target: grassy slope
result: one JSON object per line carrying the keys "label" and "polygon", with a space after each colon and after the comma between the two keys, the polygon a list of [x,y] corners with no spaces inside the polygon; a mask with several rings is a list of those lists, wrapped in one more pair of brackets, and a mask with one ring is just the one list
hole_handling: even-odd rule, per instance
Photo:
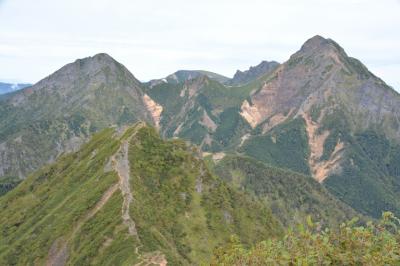
{"label": "grassy slope", "polygon": [[309,176],[310,172],[308,165],[308,161],[309,152],[307,134],[305,130],[304,120],[300,119],[295,119],[274,128],[271,132],[264,135],[255,136],[246,141],[243,146],[238,149],[241,152],[263,162],[277,166],[277,167],[289,169]]}
{"label": "grassy slope", "polygon": [[266,200],[275,215],[283,224],[292,226],[304,222],[307,215],[311,215],[315,220],[319,221],[324,225],[336,225],[358,214],[355,211],[334,197],[322,186],[308,176],[264,164],[250,157],[232,156],[227,156],[215,166],[215,172],[224,179],[230,181],[238,187],[250,191],[259,197]]}
{"label": "grassy slope", "polygon": [[[78,152],[63,157],[55,164],[45,167],[29,177],[15,189],[1,198],[0,207],[2,214],[0,220],[2,236],[0,243],[0,264],[6,265],[19,264],[17,265],[43,264],[53,243],[58,239],[62,242],[68,241],[70,248],[70,261],[88,260],[93,257],[93,250],[100,241],[92,241],[100,236],[102,241],[106,237],[121,237],[122,232],[114,231],[116,225],[99,226],[96,230],[91,230],[84,233],[80,232],[72,233],[88,211],[96,204],[107,189],[119,180],[114,172],[104,172],[104,167],[110,154],[114,153],[118,147],[118,141],[111,138],[114,130],[106,130],[92,138],[91,142],[87,144]],[[115,209],[115,211],[107,213],[104,221],[111,218],[121,225],[119,210]],[[96,215],[89,223],[101,223]],[[120,201],[122,197],[115,195],[109,205],[113,201]],[[80,247],[85,241],[93,244]],[[78,235],[81,241],[76,241]],[[79,248],[79,253],[75,251]],[[85,230],[84,226],[81,230]]]}
{"label": "grassy slope", "polygon": [[280,227],[269,211],[261,203],[234,189],[210,174],[202,161],[189,154],[183,141],[176,140],[166,142],[161,140],[153,129],[145,128],[138,133],[139,142],[131,142],[130,155],[132,177],[132,187],[136,188],[134,192],[135,203],[131,211],[132,216],[136,220],[139,233],[142,242],[149,251],[158,247],[169,259],[169,263],[174,264],[208,261],[213,248],[218,244],[226,242],[231,234],[236,233],[246,243],[251,243],[262,235],[269,236],[280,233]]}
{"label": "grassy slope", "polygon": [[[76,265],[103,264],[129,265],[141,261],[148,252],[159,251],[165,254],[170,265],[185,265],[209,261],[214,247],[227,241],[232,233],[239,235],[243,242],[248,244],[282,233],[281,227],[264,204],[242,192],[238,191],[210,174],[201,160],[195,158],[182,141],[163,141],[152,128],[142,128],[130,142],[129,151],[129,159],[131,171],[131,188],[134,199],[130,207],[130,215],[135,222],[138,233],[138,239],[129,235],[126,227],[121,218],[121,212],[123,197],[118,189],[97,212],[93,211],[110,188],[118,182],[117,173],[110,168],[108,162],[110,158],[118,149],[123,139],[114,136],[114,130],[108,129],[96,134],[88,144],[84,145],[80,151],[60,158],[56,163],[43,168],[23,181],[18,187],[0,198],[0,209],[2,214],[0,218],[0,265],[43,265],[47,259],[51,248],[58,251],[65,242],[67,246],[67,263]],[[137,130],[131,127],[123,137],[128,137]],[[134,252],[136,247],[140,247],[138,253]]]}
{"label": "grassy slope", "polygon": [[370,222],[365,226],[359,226],[356,219],[343,224],[339,227],[327,228],[324,230],[319,230],[319,225],[308,219],[307,226],[300,226],[295,230],[291,230],[281,239],[266,240],[254,246],[250,249],[242,245],[233,237],[229,245],[216,249],[211,265],[301,265],[399,265],[400,261],[400,232],[398,228],[400,225],[400,220],[391,213],[387,212],[382,215],[382,219],[378,222]]}
{"label": "grassy slope", "polygon": [[400,163],[400,159],[398,155],[400,150],[399,146],[390,142],[383,136],[372,131],[365,131],[349,138],[351,145],[346,154],[349,163],[344,166],[342,172],[335,174],[326,180],[325,184],[332,193],[361,212],[376,217],[380,217],[383,211],[391,211],[400,216],[400,200],[399,196],[400,190],[400,178],[398,170]]}

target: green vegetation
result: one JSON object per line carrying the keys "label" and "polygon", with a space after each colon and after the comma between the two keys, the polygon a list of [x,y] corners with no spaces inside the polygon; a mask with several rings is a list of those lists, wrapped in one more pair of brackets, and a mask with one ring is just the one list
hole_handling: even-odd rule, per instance
{"label": "green vegetation", "polygon": [[[209,77],[201,75],[189,80],[177,82],[160,82],[159,84],[146,88],[146,92],[150,97],[163,106],[163,110],[161,122],[162,127],[161,130],[163,136],[170,137],[174,136],[175,131],[179,127],[179,132],[176,136],[189,140],[194,144],[201,145],[203,150],[217,152],[225,149],[232,150],[240,143],[240,138],[247,132],[251,130],[247,122],[239,115],[241,103],[249,96],[250,92],[260,88],[264,83],[272,78],[270,72],[242,86],[226,86],[218,81]],[[217,127],[215,131],[206,128],[201,122],[204,112],[213,120]],[[206,144],[204,139],[208,139]],[[189,73],[182,72],[184,75]]]}
{"label": "green vegetation", "polygon": [[1,196],[5,194],[9,191],[16,187],[16,186],[22,181],[16,178],[8,177],[10,178],[6,178],[0,179],[0,196]]}
{"label": "green vegetation", "polygon": [[[105,214],[104,221],[100,221],[98,216],[89,219],[90,223],[96,224],[96,229],[85,231],[85,226],[79,229],[79,225],[86,215],[95,205],[110,186],[118,181],[115,172],[104,172],[104,168],[110,154],[114,153],[118,147],[118,141],[111,138],[114,130],[106,130],[92,137],[92,141],[85,145],[79,152],[64,156],[55,164],[45,167],[29,177],[16,188],[0,198],[0,209],[2,214],[0,218],[0,265],[27,265],[31,263],[44,264],[52,246],[57,246],[57,241],[67,243],[71,246],[70,257],[71,261],[87,261],[94,258],[93,250],[108,237],[115,237],[122,234],[117,229],[121,225],[120,210],[111,206],[107,207],[113,210]],[[107,225],[107,232],[101,224],[108,219],[113,219],[114,226]],[[87,242],[92,243],[89,245],[79,246]],[[119,200],[113,197],[112,201]]]}
{"label": "green vegetation", "polygon": [[[303,60],[304,59],[303,56],[299,56],[295,57],[293,56],[284,64],[287,64],[287,68],[288,70],[292,69],[301,63]],[[309,62],[311,61],[309,60],[308,60]]]}
{"label": "green vegetation", "polygon": [[[133,194],[135,203],[131,210],[131,214],[136,222],[141,241],[147,251],[161,250],[167,257],[168,262],[173,265],[198,263],[208,261],[212,252],[212,247],[227,241],[233,232],[239,235],[240,239],[246,243],[253,243],[255,239],[260,239],[262,235],[267,236],[278,235],[281,231],[281,227],[262,203],[234,189],[209,173],[203,162],[188,153],[186,144],[181,140],[165,141],[161,140],[152,128],[142,128],[135,137],[140,141],[131,141],[130,152],[131,169],[132,175],[131,185],[134,189]],[[171,246],[177,247],[171,250]]]}
{"label": "green vegetation", "polygon": [[[215,246],[225,246],[216,251],[213,263],[229,265],[254,264],[398,264],[399,232],[388,225],[399,221],[387,212],[381,223],[360,227],[368,217],[378,218],[384,210],[400,216],[400,148],[398,128],[399,99],[397,94],[373,75],[358,61],[348,57],[340,46],[330,40],[316,37],[303,48],[277,70],[250,79],[245,85],[228,86],[225,77],[205,71],[180,71],[162,81],[152,81],[146,85],[139,82],[123,66],[104,54],[72,63],[35,85],[23,91],[0,97],[0,162],[0,212],[0,265],[42,265],[55,260],[72,265],[134,265],[156,257],[166,259],[169,265],[209,264]],[[121,128],[138,121],[153,121],[143,101],[144,92],[163,107],[159,129],[163,138],[179,137],[199,146],[199,150],[182,140],[163,140],[155,130],[140,123],[121,132]],[[303,115],[310,115],[318,134],[325,133],[312,144],[323,145],[310,160],[310,147]],[[254,119],[261,122],[253,130],[240,114],[243,101],[253,102]],[[310,162],[320,170],[329,174],[321,185],[310,176]],[[199,156],[202,151],[227,153],[221,161],[211,153],[205,163]],[[279,120],[279,115],[289,116],[285,121],[264,132],[263,127]],[[338,227],[338,223],[360,215],[361,221]],[[18,185],[20,176],[26,175],[48,163]],[[284,231],[298,224],[309,224],[306,228]],[[231,235],[237,236],[227,247]]]}
{"label": "green vegetation", "polygon": [[[112,129],[107,129],[93,136],[90,142],[83,146],[78,152],[62,156],[57,162],[38,171],[29,177],[16,188],[0,198],[0,265],[19,265],[42,264],[56,260],[65,260],[67,264],[75,265],[104,264],[131,265],[161,253],[171,265],[191,265],[195,263],[209,263],[215,246],[226,244],[232,234],[238,235],[242,242],[250,244],[284,233],[282,228],[265,204],[244,192],[239,191],[211,174],[201,160],[196,158],[193,149],[180,140],[163,141],[154,129],[147,127],[140,128],[140,124],[127,130],[121,137]],[[137,232],[137,237],[129,233],[127,224],[123,220],[121,213],[127,194],[122,194],[119,188],[122,170],[116,170],[115,154],[120,154],[125,141],[129,141],[128,162],[130,169],[130,189],[133,199],[128,210]]]}
{"label": "green vegetation", "polygon": [[[181,125],[179,136],[201,146],[203,150],[213,152],[224,151],[233,152],[236,148],[239,153],[250,156],[265,163],[307,175],[311,175],[308,164],[309,152],[307,136],[303,119],[290,119],[285,123],[278,126],[266,134],[262,134],[261,125],[252,131],[249,126],[240,115],[240,106],[244,99],[248,99],[250,93],[257,93],[263,85],[278,77],[273,73],[269,73],[243,86],[229,87],[209,78],[196,78],[183,84],[165,85],[163,89],[154,88],[149,90],[149,94],[164,102],[166,107],[163,114],[163,131],[169,132],[164,136],[171,136],[177,127]],[[400,148],[394,144],[382,143],[388,140],[383,135],[379,137],[383,142],[371,145],[357,133],[361,119],[354,118],[349,112],[348,105],[357,100],[353,94],[367,74],[366,69],[357,61],[347,57],[342,48],[333,42],[328,40],[327,44],[335,48],[339,57],[343,61],[350,76],[343,76],[343,87],[329,97],[326,102],[322,102],[311,108],[311,116],[314,123],[324,113],[318,133],[328,130],[329,134],[325,141],[321,161],[328,160],[332,154],[338,142],[344,143],[346,148],[341,160],[342,167],[331,175],[324,183],[331,193],[358,211],[378,218],[382,210],[389,210],[399,215],[398,198],[399,182],[397,177],[400,171],[398,165]],[[312,68],[316,73],[320,70],[322,76],[330,74],[336,67],[333,60],[326,61],[323,55],[308,54],[304,55],[300,52],[286,63],[287,70],[301,68],[305,65]],[[199,121],[205,111],[218,127],[213,132],[201,125]],[[190,86],[195,84],[199,85],[195,89],[196,93],[190,100],[179,96],[184,86]],[[307,78],[299,89],[299,93],[305,93],[312,89],[314,82],[312,78]],[[251,132],[253,136],[237,149],[242,136]],[[326,112],[330,106],[338,103],[342,108]],[[382,150],[380,154],[373,155],[376,146],[376,151]],[[176,113],[183,115],[176,119]],[[186,103],[189,109],[182,108]],[[174,119],[168,119],[169,113]],[[383,144],[382,149],[377,146]],[[179,99],[174,102],[172,98]],[[367,151],[370,146],[372,151]]]}
{"label": "green vegetation", "polygon": [[[184,84],[167,83],[163,82],[150,88],[146,88],[146,93],[156,102],[162,105],[163,109],[161,123],[162,127],[168,127],[170,123],[179,112],[185,103],[186,97],[180,97],[180,94],[183,89]],[[172,136],[174,129],[170,129],[167,133],[168,136]]]}
{"label": "green vegetation", "polygon": [[296,230],[290,230],[283,238],[266,240],[250,248],[243,246],[237,238],[233,237],[229,245],[216,249],[211,265],[329,265],[396,265],[400,264],[400,220],[396,218],[390,213],[383,213],[382,220],[378,223],[369,223],[365,226],[356,226],[357,220],[352,220],[342,225],[338,228],[321,230],[318,225],[313,223],[309,218],[307,226],[301,226]]}
{"label": "green vegetation", "polygon": [[215,81],[210,80],[203,89],[202,93],[207,97],[214,108],[223,108],[223,109],[231,107],[240,106],[243,101],[249,94],[252,89],[254,89],[254,84],[250,85],[231,87],[227,87]]}
{"label": "green vegetation", "polygon": [[[399,169],[400,165],[400,145],[393,145],[384,135],[375,133],[374,131],[366,131],[356,135],[356,139],[367,156],[372,161],[386,174],[395,177],[400,177],[400,173]],[[396,183],[400,188],[400,180]]]}
{"label": "green vegetation", "polygon": [[363,213],[378,218],[382,210],[394,212],[396,216],[400,215],[400,205],[398,193],[400,186],[400,182],[398,179],[398,167],[400,163],[398,152],[400,149],[398,145],[391,144],[387,138],[372,131],[364,131],[353,136],[342,135],[342,139],[347,139],[351,145],[347,150],[346,157],[350,163],[343,166],[342,171],[333,175],[327,179],[325,183],[328,189],[337,197],[347,203],[355,209]]}
{"label": "green vegetation", "polygon": [[355,211],[334,197],[322,186],[315,181],[312,177],[303,175],[295,172],[278,168],[264,164],[252,158],[246,157],[228,155],[214,166],[214,170],[217,175],[231,183],[240,189],[247,190],[266,202],[271,209],[274,215],[280,222],[286,226],[292,226],[296,224],[305,222],[308,215],[317,220],[324,226],[328,225],[333,226],[338,224],[357,215]]}
{"label": "green vegetation", "polygon": [[239,113],[240,109],[237,107],[231,107],[223,111],[219,116],[219,124],[216,130],[213,135],[214,139],[219,145],[225,149],[229,149],[236,146],[240,143],[240,138],[246,131],[250,130],[250,127],[246,121],[242,117]]}
{"label": "green vegetation", "polygon": [[217,81],[221,83],[225,83],[230,79],[224,76],[213,72],[202,70],[179,70],[174,73],[168,76],[163,80],[165,80],[169,83],[175,84],[179,83],[183,83],[188,80],[195,79],[201,76],[206,76],[211,79]]}
{"label": "green vegetation", "polygon": [[309,156],[307,135],[305,129],[304,120],[299,118],[278,126],[268,133],[264,135],[252,137],[252,138],[245,142],[243,146],[239,148],[239,152],[242,152],[247,155],[257,159],[263,162],[277,166],[281,168],[285,168],[308,175],[311,173],[308,166],[308,156]]}

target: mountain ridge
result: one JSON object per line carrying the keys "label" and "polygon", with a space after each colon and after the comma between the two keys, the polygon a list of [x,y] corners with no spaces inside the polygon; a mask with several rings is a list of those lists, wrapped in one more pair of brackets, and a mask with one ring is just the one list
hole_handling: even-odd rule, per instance
{"label": "mountain ridge", "polygon": [[16,91],[24,88],[27,87],[31,86],[33,84],[27,83],[10,83],[0,82],[0,95]]}
{"label": "mountain ridge", "polygon": [[182,140],[161,140],[155,130],[142,123],[123,129],[106,129],[94,135],[79,151],[62,156],[56,162],[41,169],[30,176],[15,189],[0,198],[2,240],[0,244],[0,263],[6,265],[22,265],[29,263],[60,265],[73,264],[142,264],[151,263],[159,265],[190,265],[210,262],[214,247],[229,240],[231,234],[237,234],[243,242],[249,244],[264,237],[279,236],[283,229],[264,204],[248,195],[233,188],[210,173],[202,161],[196,157],[195,151]]}

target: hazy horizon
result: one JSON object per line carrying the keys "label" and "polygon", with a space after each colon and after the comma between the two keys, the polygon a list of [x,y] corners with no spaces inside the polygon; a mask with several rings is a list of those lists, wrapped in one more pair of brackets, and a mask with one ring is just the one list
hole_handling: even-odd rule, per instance
{"label": "hazy horizon", "polygon": [[237,69],[244,70],[259,63],[263,60],[284,62],[308,39],[315,35],[333,39],[341,45],[349,55],[362,61],[371,71],[397,90],[400,91],[400,36],[398,32],[400,25],[400,1],[392,0],[374,1],[346,0],[332,0],[321,2],[314,0],[301,1],[285,0],[278,3],[274,1],[255,1],[249,2],[220,0],[216,3],[210,0],[200,2],[176,0],[166,2],[160,1],[84,1],[56,1],[0,0],[0,80],[5,81],[34,83],[54,72],[67,63],[102,52],[107,53],[126,66],[139,80],[146,81],[151,79],[164,77],[180,69],[203,69],[232,77]]}

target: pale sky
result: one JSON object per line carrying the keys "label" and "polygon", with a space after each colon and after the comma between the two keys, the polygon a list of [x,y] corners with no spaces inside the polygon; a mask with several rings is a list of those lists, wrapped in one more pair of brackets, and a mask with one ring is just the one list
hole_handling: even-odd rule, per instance
{"label": "pale sky", "polygon": [[243,70],[264,60],[273,60],[284,62],[309,38],[317,34],[333,39],[341,45],[350,56],[358,58],[374,73],[400,92],[400,0],[240,0],[150,0],[144,1],[130,0],[0,0],[0,80],[9,81],[37,82],[69,62],[101,52],[106,52],[123,64],[141,81],[163,77],[179,69],[202,69],[216,72],[231,77],[237,69]]}

